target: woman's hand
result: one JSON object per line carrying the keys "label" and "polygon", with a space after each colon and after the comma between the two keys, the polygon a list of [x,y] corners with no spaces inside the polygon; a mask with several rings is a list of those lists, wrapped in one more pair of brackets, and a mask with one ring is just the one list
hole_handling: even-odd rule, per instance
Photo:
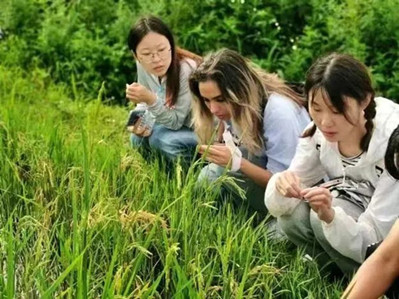
{"label": "woman's hand", "polygon": [[156,100],[156,95],[141,84],[135,82],[129,85],[127,83],[126,88],[126,98],[130,100],[135,103],[145,102],[148,105],[152,105]]}
{"label": "woman's hand", "polygon": [[136,122],[132,125],[127,127],[127,130],[137,136],[141,137],[145,137],[149,136],[149,132],[147,127],[142,125],[141,124],[142,119],[143,118],[139,117]]}
{"label": "woman's hand", "polygon": [[143,137],[144,130],[133,125],[134,126],[128,126],[127,129],[129,132],[135,134],[136,136]]}
{"label": "woman's hand", "polygon": [[285,171],[280,174],[276,180],[276,188],[279,193],[285,197],[290,197],[301,198],[301,194],[300,181],[299,177],[294,173],[291,171]]}
{"label": "woman's hand", "polygon": [[314,187],[310,188],[302,189],[301,195],[304,199],[308,201],[311,208],[313,210],[317,213],[319,219],[327,223],[329,223],[334,219],[335,213],[334,209],[332,207],[332,196],[330,192],[327,188],[319,187]]}
{"label": "woman's hand", "polygon": [[199,148],[199,153],[202,154],[206,153],[205,158],[208,161],[216,164],[223,167],[229,167],[231,164],[231,160],[232,156],[230,151],[224,144],[222,145],[210,145],[209,147],[206,145],[200,145]]}

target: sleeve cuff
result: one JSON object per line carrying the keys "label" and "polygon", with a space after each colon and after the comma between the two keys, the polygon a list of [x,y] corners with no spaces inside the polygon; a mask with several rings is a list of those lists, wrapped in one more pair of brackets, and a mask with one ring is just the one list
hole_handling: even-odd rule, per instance
{"label": "sleeve cuff", "polygon": [[163,105],[163,104],[160,98],[157,95],[157,97],[153,104],[149,105],[148,106],[148,107],[154,115],[157,115],[158,113],[159,107],[162,107]]}
{"label": "sleeve cuff", "polygon": [[266,187],[264,201],[267,208],[271,215],[275,217],[279,217],[283,215],[290,215],[296,208],[301,202],[301,200],[296,198],[288,198],[281,195],[275,188],[275,182],[277,178],[280,174],[279,173],[272,176],[268,183]]}
{"label": "sleeve cuff", "polygon": [[334,211],[334,216],[333,220],[329,223],[328,223],[324,221],[320,221],[322,222],[323,230],[325,229],[326,231],[330,229],[334,226],[337,221],[336,221],[338,213],[339,213],[339,209],[342,209],[338,207],[332,207]]}

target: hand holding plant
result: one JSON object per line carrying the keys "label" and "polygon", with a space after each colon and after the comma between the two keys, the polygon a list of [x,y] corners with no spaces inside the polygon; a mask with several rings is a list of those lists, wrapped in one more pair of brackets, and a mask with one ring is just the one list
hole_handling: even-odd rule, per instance
{"label": "hand holding plant", "polygon": [[334,218],[335,212],[332,206],[332,196],[330,192],[327,188],[321,187],[313,187],[304,189],[300,192],[302,197],[308,202],[312,210],[316,212],[320,220],[325,221],[323,222],[330,223]]}
{"label": "hand holding plant", "polygon": [[282,195],[286,197],[290,197],[301,198],[301,194],[300,181],[299,177],[294,173],[291,171],[286,170],[288,171],[283,171],[278,177],[276,181],[276,188],[278,192]]}
{"label": "hand holding plant", "polygon": [[135,103],[139,103],[143,102],[147,104],[148,105],[153,105],[156,100],[156,95],[144,86],[138,83],[135,82],[129,85],[126,85],[126,98]]}
{"label": "hand holding plant", "polygon": [[220,166],[225,167],[229,167],[231,163],[232,158],[231,151],[224,144],[221,144],[217,145],[210,145],[209,147],[206,145],[200,145],[199,148],[199,153],[203,155],[204,153],[205,155],[205,159],[209,162],[214,163]]}

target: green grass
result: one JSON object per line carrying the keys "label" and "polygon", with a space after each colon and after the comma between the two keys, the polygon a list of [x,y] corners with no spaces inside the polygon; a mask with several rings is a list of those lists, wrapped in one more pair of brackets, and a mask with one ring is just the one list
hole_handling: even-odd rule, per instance
{"label": "green grass", "polygon": [[86,100],[75,90],[72,97],[68,97],[68,90],[60,85],[54,85],[46,72],[39,69],[27,74],[18,69],[11,69],[0,66],[0,255],[0,292],[3,298],[272,298],[338,298],[344,286],[340,283],[331,283],[322,277],[314,264],[302,261],[300,252],[290,249],[287,243],[268,239],[265,221],[259,223],[243,209],[233,209],[229,204],[215,205],[212,188],[203,192],[194,192],[195,178],[194,168],[187,176],[178,165],[169,177],[158,160],[145,161],[139,153],[129,147],[127,134],[124,129],[126,108],[105,106],[101,101],[101,91],[98,99]]}

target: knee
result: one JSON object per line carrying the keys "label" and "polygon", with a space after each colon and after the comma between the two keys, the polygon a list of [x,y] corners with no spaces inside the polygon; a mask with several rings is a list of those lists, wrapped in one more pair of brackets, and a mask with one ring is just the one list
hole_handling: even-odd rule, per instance
{"label": "knee", "polygon": [[292,239],[292,236],[295,235],[295,231],[297,230],[296,226],[295,221],[292,217],[285,215],[284,215],[277,218],[277,224],[281,231],[290,239]]}
{"label": "knee", "polygon": [[186,138],[182,138],[182,137],[179,131],[173,131],[164,129],[166,130],[154,130],[153,134],[149,137],[149,144],[151,148],[155,149],[164,153],[170,158],[172,159],[176,158],[181,155],[186,157],[186,153],[190,148],[190,150],[194,149],[196,144],[194,138],[190,141]]}
{"label": "knee", "polygon": [[217,165],[217,164],[212,163],[202,168],[199,175],[197,179],[197,183],[200,184],[204,184],[213,182],[216,180],[223,174],[224,168]]}
{"label": "knee", "polygon": [[174,145],[173,141],[167,136],[159,135],[151,135],[149,140],[149,144],[150,148],[164,155],[169,159],[173,161],[174,160],[180,155],[179,147]]}
{"label": "knee", "polygon": [[165,151],[165,150],[169,151],[172,149],[179,147],[179,143],[175,136],[172,135],[174,134],[163,135],[157,134],[153,134],[149,139],[149,145],[153,148],[159,150]]}
{"label": "knee", "polygon": [[325,239],[323,230],[322,223],[317,214],[315,211],[311,210],[310,213],[310,221],[311,227],[317,240],[320,240]]}
{"label": "knee", "polygon": [[283,232],[287,235],[289,239],[296,239],[297,236],[300,235],[302,230],[306,229],[306,230],[310,228],[309,211],[309,206],[305,203],[300,203],[294,210],[291,215],[283,215],[277,218],[278,225]]}
{"label": "knee", "polygon": [[167,145],[167,140],[164,140],[163,135],[161,134],[157,134],[154,129],[152,134],[149,138],[149,144],[151,148],[154,148],[159,150],[163,148],[166,143]]}
{"label": "knee", "polygon": [[155,126],[152,134],[149,139],[150,145],[158,149],[162,147],[171,148],[177,148],[181,147],[182,148],[195,147],[197,144],[197,139],[195,133],[191,130],[187,128],[183,128],[175,131],[168,129],[163,126],[159,125]]}

